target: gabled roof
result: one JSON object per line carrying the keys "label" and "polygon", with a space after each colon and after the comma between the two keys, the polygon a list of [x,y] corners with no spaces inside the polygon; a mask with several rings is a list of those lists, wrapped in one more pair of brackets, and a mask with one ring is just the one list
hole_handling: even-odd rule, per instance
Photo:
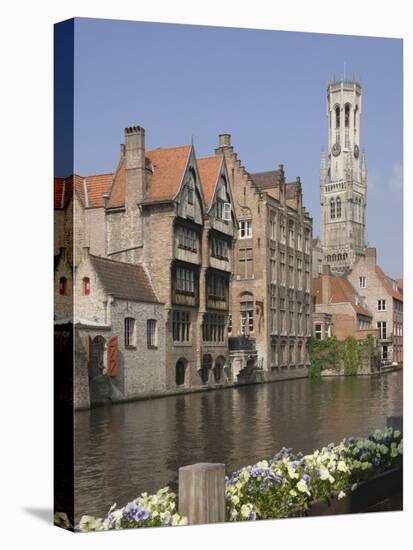
{"label": "gabled roof", "polygon": [[148,174],[149,183],[148,184],[148,192],[143,201],[143,204],[147,204],[173,200],[179,191],[191,150],[191,145],[186,145],[170,148],[157,148],[144,153],[151,163],[152,173]]}
{"label": "gabled roof", "polygon": [[212,202],[214,195],[218,178],[220,174],[223,161],[223,156],[214,156],[200,159],[197,159],[197,165],[198,167],[201,185],[207,209],[211,207]]}
{"label": "gabled roof", "polygon": [[369,317],[373,316],[367,308],[356,302],[357,293],[349,281],[344,277],[332,275],[325,275],[311,279],[311,292],[315,299],[315,303],[318,305],[323,305],[323,282],[325,281],[325,277],[329,277],[330,289],[330,303],[350,303],[357,314],[363,315]]}
{"label": "gabled roof", "polygon": [[112,174],[101,174],[83,177],[76,174],[66,178],[54,178],[54,209],[66,209],[73,196],[73,185],[77,195],[85,208],[90,208],[103,207],[104,203],[103,194],[109,190],[112,180]]}
{"label": "gabled roof", "polygon": [[278,187],[282,180],[282,170],[274,170],[272,171],[268,171],[251,174],[251,178],[260,190],[263,190],[271,188]]}
{"label": "gabled roof", "polygon": [[384,287],[391,296],[399,301],[403,301],[403,297],[402,288],[400,289],[398,284],[396,280],[394,280],[386,275],[380,267],[381,266],[375,265],[375,271],[378,277],[381,281]]}
{"label": "gabled roof", "polygon": [[90,254],[90,259],[101,283],[107,293],[117,298],[140,302],[159,303],[147,274],[142,265],[131,264],[117,261],[96,256]]}
{"label": "gabled roof", "polygon": [[108,204],[108,208],[115,208],[124,206],[125,202],[125,192],[126,178],[125,157],[121,157],[116,171],[113,178],[113,182],[110,189],[110,194]]}

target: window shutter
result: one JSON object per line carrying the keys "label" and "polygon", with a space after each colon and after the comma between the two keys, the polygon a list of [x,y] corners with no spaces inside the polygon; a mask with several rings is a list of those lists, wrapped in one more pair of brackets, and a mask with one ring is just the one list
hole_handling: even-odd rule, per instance
{"label": "window shutter", "polygon": [[114,336],[108,340],[107,345],[107,370],[108,376],[113,377],[117,376],[118,372],[118,337]]}

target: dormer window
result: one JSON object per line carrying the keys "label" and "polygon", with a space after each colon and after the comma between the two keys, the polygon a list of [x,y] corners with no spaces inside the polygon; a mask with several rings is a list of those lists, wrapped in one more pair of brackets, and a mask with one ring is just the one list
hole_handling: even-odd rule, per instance
{"label": "dormer window", "polygon": [[59,294],[62,295],[66,295],[67,281],[66,277],[61,277],[59,280]]}
{"label": "dormer window", "polygon": [[82,282],[83,286],[83,295],[89,295],[90,293],[90,280],[88,277],[84,277]]}
{"label": "dormer window", "polygon": [[187,189],[187,200],[188,204],[193,205],[194,203],[194,191],[192,187],[188,186]]}

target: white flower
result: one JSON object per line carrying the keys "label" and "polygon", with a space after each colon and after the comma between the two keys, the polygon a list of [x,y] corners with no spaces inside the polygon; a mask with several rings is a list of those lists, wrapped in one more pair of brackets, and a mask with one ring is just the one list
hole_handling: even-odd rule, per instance
{"label": "white flower", "polygon": [[399,430],[395,430],[393,433],[394,438],[397,438],[401,436],[399,435],[401,435]]}
{"label": "white flower", "polygon": [[350,469],[348,467],[343,460],[340,460],[337,465],[337,470],[342,472],[346,472]]}
{"label": "white flower", "polygon": [[338,495],[338,500],[339,500],[345,497],[347,495],[343,492],[345,491],[340,491]]}
{"label": "white flower", "polygon": [[308,487],[306,483],[302,478],[296,485],[297,489],[301,492],[304,492],[311,496]]}
{"label": "white flower", "polygon": [[70,522],[68,517],[66,513],[62,512],[56,512],[54,515],[54,523],[55,525],[60,527],[66,529],[70,526]]}
{"label": "white flower", "polygon": [[79,530],[83,532],[97,531],[104,530],[105,527],[102,519],[87,515],[83,515],[79,523]]}

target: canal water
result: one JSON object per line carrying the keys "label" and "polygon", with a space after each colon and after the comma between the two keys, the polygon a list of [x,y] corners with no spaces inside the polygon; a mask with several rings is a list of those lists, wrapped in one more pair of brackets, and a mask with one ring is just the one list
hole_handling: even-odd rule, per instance
{"label": "canal water", "polygon": [[85,513],[103,517],[114,501],[121,507],[144,491],[151,493],[166,485],[176,490],[178,467],[198,462],[224,462],[228,473],[262,459],[270,459],[283,445],[307,453],[317,448],[353,435],[364,436],[385,425],[387,416],[402,415],[402,371],[370,377],[336,377],[313,380],[302,379],[161,398],[79,412],[75,416],[75,499],[76,521]]}

